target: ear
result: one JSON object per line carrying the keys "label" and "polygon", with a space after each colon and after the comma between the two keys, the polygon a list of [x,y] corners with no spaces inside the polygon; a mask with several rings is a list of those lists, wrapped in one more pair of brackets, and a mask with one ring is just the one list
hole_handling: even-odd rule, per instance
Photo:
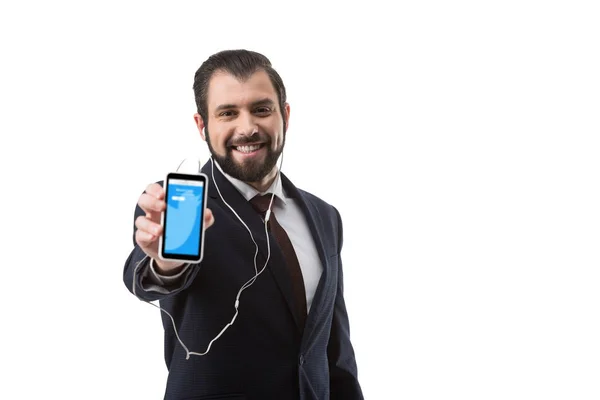
{"label": "ear", "polygon": [[206,141],[205,133],[204,128],[205,128],[205,124],[201,116],[197,113],[195,113],[194,116],[194,120],[199,132],[202,139],[202,140]]}
{"label": "ear", "polygon": [[284,111],[285,119],[286,133],[289,128],[290,107],[289,103],[285,103]]}

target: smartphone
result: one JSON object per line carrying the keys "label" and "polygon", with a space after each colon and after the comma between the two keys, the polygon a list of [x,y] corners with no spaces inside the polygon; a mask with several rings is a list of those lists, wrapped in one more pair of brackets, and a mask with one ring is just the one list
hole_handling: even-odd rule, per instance
{"label": "smartphone", "polygon": [[163,233],[159,238],[159,257],[166,261],[180,261],[188,263],[195,263],[201,261],[203,256],[204,236],[204,215],[206,207],[208,178],[205,174],[168,173],[164,181],[166,209],[162,213],[161,223],[163,227]]}

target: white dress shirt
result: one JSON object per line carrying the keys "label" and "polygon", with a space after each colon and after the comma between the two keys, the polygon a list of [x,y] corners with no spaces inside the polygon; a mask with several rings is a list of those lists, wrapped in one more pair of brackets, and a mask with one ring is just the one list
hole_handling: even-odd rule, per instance
{"label": "white dress shirt", "polygon": [[[276,216],[277,220],[287,233],[296,253],[302,273],[305,287],[307,306],[307,312],[310,308],[322,273],[322,266],[315,243],[311,234],[307,220],[296,200],[287,196],[282,186],[280,178],[276,178],[272,185],[264,192],[260,192],[248,184],[223,172],[219,164],[215,160],[215,165],[232,184],[249,202],[254,196],[274,193],[275,197],[272,206],[272,213]],[[187,271],[189,264],[179,273],[175,276],[163,276],[157,273],[152,262],[147,275],[154,284],[149,285],[144,289],[149,290],[163,291],[165,285],[175,282]]]}

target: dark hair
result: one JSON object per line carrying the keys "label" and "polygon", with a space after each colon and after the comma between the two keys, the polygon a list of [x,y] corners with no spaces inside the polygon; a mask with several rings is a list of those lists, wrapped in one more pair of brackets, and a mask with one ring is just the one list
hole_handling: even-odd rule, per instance
{"label": "dark hair", "polygon": [[247,79],[253,74],[259,70],[264,70],[268,75],[272,84],[277,92],[280,110],[284,123],[284,133],[286,129],[284,109],[286,101],[286,91],[282,79],[275,69],[272,68],[270,60],[262,54],[252,51],[240,49],[238,50],[225,50],[212,55],[200,66],[195,75],[193,87],[197,109],[205,124],[208,124],[208,112],[207,99],[209,83],[211,78],[216,71],[224,71],[232,75],[241,80]]}

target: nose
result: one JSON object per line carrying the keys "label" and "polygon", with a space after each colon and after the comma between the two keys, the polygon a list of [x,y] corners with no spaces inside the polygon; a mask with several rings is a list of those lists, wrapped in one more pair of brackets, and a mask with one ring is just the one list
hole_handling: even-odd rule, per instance
{"label": "nose", "polygon": [[252,113],[248,112],[242,112],[237,119],[238,123],[236,129],[236,134],[246,136],[251,136],[258,132],[258,125],[255,119],[255,117]]}

